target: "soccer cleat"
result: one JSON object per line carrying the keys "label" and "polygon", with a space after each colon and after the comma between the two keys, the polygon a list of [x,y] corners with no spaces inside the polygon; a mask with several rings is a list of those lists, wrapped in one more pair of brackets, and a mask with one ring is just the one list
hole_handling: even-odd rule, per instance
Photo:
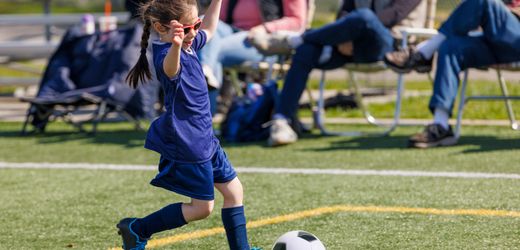
{"label": "soccer cleat", "polygon": [[118,234],[121,235],[123,242],[123,246],[121,247],[125,250],[144,250],[147,243],[147,239],[144,239],[140,237],[133,231],[131,227],[133,223],[138,219],[135,218],[123,218],[117,225],[118,230]]}
{"label": "soccer cleat", "polygon": [[286,119],[274,119],[270,128],[270,135],[268,141],[268,145],[271,146],[278,146],[285,145],[293,143],[297,141],[298,137],[294,130],[291,127]]}
{"label": "soccer cleat", "polygon": [[430,124],[425,127],[424,131],[413,136],[409,139],[408,144],[409,147],[422,148],[428,148],[442,146],[450,146],[456,144],[457,140],[454,135],[450,125],[447,130],[438,124]]}
{"label": "soccer cleat", "polygon": [[411,48],[406,50],[402,50],[386,53],[384,57],[384,61],[390,69],[398,73],[408,73],[413,70],[417,71],[419,73],[426,73],[431,71],[432,67],[433,57],[429,59],[425,59],[423,55]]}

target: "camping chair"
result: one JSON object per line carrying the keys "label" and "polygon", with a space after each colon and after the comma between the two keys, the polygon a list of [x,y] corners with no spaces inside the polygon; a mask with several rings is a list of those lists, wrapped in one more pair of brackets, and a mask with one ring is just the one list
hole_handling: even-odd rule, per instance
{"label": "camping chair", "polygon": [[[510,125],[513,130],[520,130],[520,126],[516,120],[511,100],[520,100],[520,96],[510,96],[508,90],[506,81],[502,73],[504,71],[520,72],[520,62],[513,62],[515,63],[510,63],[491,65],[486,68],[479,68],[480,70],[484,69],[485,70],[491,69],[496,71],[498,83],[499,84],[502,95],[481,95],[465,96],[469,78],[469,69],[465,69],[461,85],[459,95],[459,101],[456,122],[454,133],[456,139],[460,138],[462,122],[463,111],[466,104],[467,103],[472,100],[487,101],[492,101],[503,100],[508,114]],[[423,37],[431,37],[439,33],[434,29],[409,29],[401,29],[404,38],[411,35]],[[480,31],[469,32],[469,36],[475,36],[482,35]],[[455,7],[460,1],[454,0],[448,3]],[[402,47],[407,47],[404,43]]]}
{"label": "camping chair", "polygon": [[[53,121],[60,118],[85,133],[84,123],[92,123],[92,128],[89,133],[96,133],[98,123],[105,120],[109,113],[115,112],[134,123],[136,127],[140,129],[139,118],[150,116],[144,104],[153,92],[153,87],[147,86],[134,90],[124,82],[130,67],[138,60],[142,27],[138,24],[112,31],[90,35],[80,35],[76,27],[68,31],[56,51],[51,57],[41,81],[37,95],[33,98],[24,98],[20,100],[30,104],[22,130],[22,134],[28,133],[28,125],[33,127],[32,132],[44,132],[49,121]],[[86,115],[86,119],[79,118]]]}
{"label": "camping chair", "polygon": [[[462,81],[459,96],[459,103],[454,134],[456,139],[460,138],[462,121],[463,110],[466,104],[467,103],[472,100],[488,101],[493,100],[503,100],[507,111],[510,122],[510,125],[513,130],[520,130],[518,123],[516,120],[512,105],[510,100],[520,100],[520,96],[513,96],[509,95],[506,81],[502,73],[504,71],[509,71],[520,72],[520,62],[513,63],[510,63],[491,65],[487,68],[483,68],[484,70],[491,69],[496,71],[500,88],[502,95],[499,96],[483,95],[466,96],[466,90],[469,78],[469,69],[465,69]],[[412,35],[417,35],[425,37],[431,37],[438,33],[436,29],[402,29],[403,36]],[[481,32],[470,32],[470,35],[479,35]]]}
{"label": "camping chair", "polygon": [[[354,100],[356,104],[361,110],[365,118],[368,123],[379,127],[383,127],[384,131],[372,135],[388,136],[396,128],[399,123],[401,108],[402,97],[404,90],[404,74],[398,74],[396,93],[396,101],[393,120],[390,125],[386,125],[376,119],[369,111],[365,104],[358,81],[356,77],[356,73],[363,73],[367,74],[384,71],[388,69],[383,61],[379,61],[372,63],[349,63],[344,66],[348,74],[347,85],[351,85],[350,88],[354,95]],[[319,95],[316,104],[312,107],[314,126],[319,129],[322,135],[357,136],[368,134],[358,131],[342,131],[340,132],[328,130],[325,125],[325,99],[324,95],[325,87],[326,71],[322,70],[319,86]],[[425,0],[426,15],[423,29],[433,28],[436,9],[437,0]],[[414,38],[419,38],[420,34],[414,34],[402,32],[401,47],[405,49],[412,34]],[[415,28],[409,28],[413,30]]]}
{"label": "camping chair", "polygon": [[506,81],[502,73],[504,71],[511,71],[520,72],[520,61],[515,63],[511,63],[492,65],[488,68],[495,70],[497,74],[498,79],[498,83],[500,87],[502,95],[496,96],[486,95],[482,95],[466,96],[466,89],[468,82],[469,70],[465,70],[461,86],[459,103],[457,116],[457,120],[454,133],[456,139],[460,139],[463,110],[467,102],[474,100],[486,101],[493,100],[503,100],[508,114],[510,125],[513,130],[520,130],[518,123],[516,120],[514,112],[512,105],[511,100],[520,100],[520,96],[510,96],[508,90]]}

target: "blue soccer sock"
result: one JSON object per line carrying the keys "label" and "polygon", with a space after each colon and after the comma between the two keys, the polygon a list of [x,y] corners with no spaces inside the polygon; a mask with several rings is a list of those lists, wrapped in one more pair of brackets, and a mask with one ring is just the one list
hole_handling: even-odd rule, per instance
{"label": "blue soccer sock", "polygon": [[250,249],[247,237],[246,222],[244,211],[244,205],[239,207],[225,208],[222,209],[222,219],[226,233],[230,249],[231,250],[248,250]]}
{"label": "blue soccer sock", "polygon": [[140,236],[140,237],[148,239],[155,233],[163,231],[180,227],[187,224],[182,212],[182,203],[175,203],[167,206],[143,218],[137,220],[132,226],[132,230]]}

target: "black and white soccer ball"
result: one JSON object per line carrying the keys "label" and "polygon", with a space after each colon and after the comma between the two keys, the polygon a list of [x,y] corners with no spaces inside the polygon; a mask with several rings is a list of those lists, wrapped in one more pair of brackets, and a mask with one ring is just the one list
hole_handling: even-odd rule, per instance
{"label": "black and white soccer ball", "polygon": [[272,250],[324,250],[326,249],[322,242],[314,235],[310,233],[303,231],[298,230],[296,231],[291,231],[284,234],[277,239],[273,246]]}

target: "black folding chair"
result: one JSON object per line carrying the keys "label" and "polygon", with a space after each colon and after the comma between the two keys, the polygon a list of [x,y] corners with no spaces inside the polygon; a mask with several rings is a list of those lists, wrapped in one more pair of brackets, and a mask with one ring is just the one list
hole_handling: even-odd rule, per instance
{"label": "black folding chair", "polygon": [[27,134],[31,124],[32,132],[44,132],[48,122],[61,119],[82,131],[87,132],[83,124],[92,123],[92,129],[88,132],[95,133],[99,122],[104,121],[110,113],[115,112],[135,124],[136,128],[140,128],[139,118],[154,116],[151,108],[157,100],[158,83],[154,83],[134,90],[125,83],[127,73],[137,60],[139,55],[142,26],[138,24],[107,32],[90,35],[80,35],[75,28],[70,29],[55,52],[51,57],[41,81],[37,95],[31,98],[21,98],[21,101],[30,102],[30,107],[27,111],[26,119],[22,129],[22,134]]}

